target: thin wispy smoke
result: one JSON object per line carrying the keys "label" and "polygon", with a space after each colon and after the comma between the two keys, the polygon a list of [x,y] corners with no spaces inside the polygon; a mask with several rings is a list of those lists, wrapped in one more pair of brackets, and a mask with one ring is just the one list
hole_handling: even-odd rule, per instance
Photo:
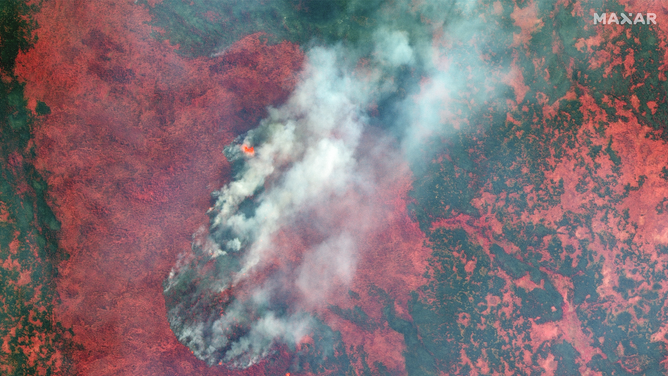
{"label": "thin wispy smoke", "polygon": [[[446,133],[441,112],[451,94],[466,87],[466,76],[457,71],[438,70],[431,34],[443,28],[442,24],[398,24],[390,15],[392,9],[382,9],[388,16],[372,35],[373,48],[368,56],[353,47],[340,45],[310,48],[299,83],[285,105],[269,110],[269,116],[258,126],[225,148],[225,153],[233,168],[233,180],[213,195],[217,201],[211,211],[211,227],[195,234],[192,250],[182,256],[164,284],[170,323],[179,340],[210,364],[223,363],[233,367],[247,367],[266,357],[278,343],[294,346],[312,329],[312,311],[324,306],[331,295],[345,291],[355,275],[357,262],[370,234],[380,229],[390,207],[379,199],[378,190],[398,177],[396,166],[409,159],[425,137]],[[388,128],[400,129],[399,140],[382,135],[382,130],[369,130],[369,110],[392,95],[397,89],[397,73],[409,71],[427,77],[428,84],[407,89],[423,93],[394,101],[398,116]],[[447,58],[453,60],[467,58],[466,65],[481,64],[475,52],[454,45]],[[416,10],[411,4],[398,2],[394,6],[417,15],[432,5],[426,4]],[[467,3],[464,10],[471,13],[472,5]]]}

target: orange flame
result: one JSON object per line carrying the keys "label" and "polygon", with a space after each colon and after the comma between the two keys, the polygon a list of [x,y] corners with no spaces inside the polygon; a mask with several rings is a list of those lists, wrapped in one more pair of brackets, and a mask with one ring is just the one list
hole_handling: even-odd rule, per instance
{"label": "orange flame", "polygon": [[246,145],[242,145],[241,150],[245,153],[252,156],[253,154],[254,156],[254,147]]}

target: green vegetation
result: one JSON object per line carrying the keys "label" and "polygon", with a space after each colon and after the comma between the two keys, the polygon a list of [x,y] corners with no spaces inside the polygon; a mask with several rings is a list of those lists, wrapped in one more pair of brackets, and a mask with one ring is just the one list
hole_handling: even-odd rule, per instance
{"label": "green vegetation", "polygon": [[195,0],[188,2],[177,0],[166,0],[151,8],[154,19],[154,25],[161,27],[166,33],[154,35],[161,40],[168,40],[175,45],[179,45],[179,52],[189,56],[206,56],[224,49],[245,36],[259,32],[264,32],[271,43],[286,40],[304,45],[315,39],[320,42],[333,44],[341,41],[364,47],[371,45],[372,32],[381,21],[380,17],[391,17],[395,25],[405,25],[404,29],[409,32],[417,32],[414,26],[419,25],[419,17],[407,9],[388,15],[378,12],[386,5],[383,1],[341,0],[328,1],[310,0],[303,1],[291,0],[272,0],[262,3],[237,2],[226,0]]}
{"label": "green vegetation", "polygon": [[[420,333],[421,341],[427,353],[432,355],[439,371],[451,374],[456,372],[463,350],[474,365],[478,360],[486,359],[490,364],[490,368],[503,372],[518,372],[522,362],[518,355],[522,352],[513,343],[513,338],[501,336],[491,323],[498,320],[505,326],[512,327],[512,320],[516,317],[509,317],[502,311],[503,305],[488,307],[487,300],[492,296],[501,301],[507,284],[500,278],[487,273],[495,267],[480,245],[473,243],[465,230],[451,230],[439,229],[430,235],[434,251],[429,266],[432,281],[418,292],[413,294],[409,307],[416,330]],[[406,357],[408,374],[417,375],[427,374],[409,365],[409,353]],[[475,260],[475,267],[467,273],[462,256],[467,260]],[[406,349],[417,353],[412,357],[418,357],[421,351],[417,344],[413,344]],[[464,374],[468,373],[464,368],[458,372]],[[406,329],[400,332],[406,337]]]}
{"label": "green vegetation", "polygon": [[329,308],[332,312],[342,318],[351,322],[355,324],[362,329],[371,332],[378,328],[379,324],[369,317],[360,306],[355,306],[351,309],[343,309],[335,305],[331,305]]}
{"label": "green vegetation", "polygon": [[29,5],[25,0],[4,0],[0,6],[0,38],[0,70],[7,75],[12,75],[15,65],[15,60],[21,50],[27,50],[37,40],[32,34],[35,24],[30,15],[37,9],[35,5]]}
{"label": "green vegetation", "polygon": [[[625,300],[639,294],[644,298],[630,312],[613,314],[602,309],[586,310],[579,305],[601,303],[597,290],[603,281],[602,268],[605,258],[592,250],[591,242],[598,241],[608,250],[621,250],[616,263],[632,262],[642,269],[645,280],[651,284],[665,278],[652,272],[655,261],[648,260],[633,239],[638,225],[630,221],[629,211],[617,209],[616,205],[632,192],[642,190],[648,176],[639,175],[635,184],[619,184],[622,159],[606,129],[610,122],[626,121],[614,107],[622,108],[658,131],[657,136],[667,139],[666,84],[655,75],[663,61],[654,26],[635,25],[609,42],[621,47],[622,62],[630,53],[634,56],[633,75],[626,77],[624,65],[614,65],[608,75],[603,72],[608,66],[592,67],[593,57],[608,46],[575,47],[579,39],[593,36],[595,31],[588,20],[577,15],[572,6],[541,2],[537,6],[544,25],[533,33],[527,49],[519,48],[516,62],[529,89],[516,111],[505,107],[509,88],[499,84],[495,98],[479,108],[455,108],[466,114],[474,129],[456,133],[445,142],[434,140],[430,146],[437,150],[437,157],[425,167],[416,166],[412,208],[433,249],[428,275],[432,280],[414,297],[411,314],[425,347],[434,357],[438,370],[447,373],[467,373],[466,367],[458,369],[460,349],[466,346],[467,357],[474,363],[479,357],[487,360],[494,371],[524,373],[504,366],[523,364],[513,355],[522,351],[503,341],[522,341],[528,328],[516,327],[518,318],[532,318],[537,323],[560,319],[563,299],[544,270],[571,278],[573,285],[572,298],[584,331],[591,330],[597,346],[607,358],[596,355],[588,366],[605,374],[626,374],[622,367],[642,369],[644,374],[661,374],[658,360],[665,356],[665,349],[648,339],[660,326],[657,319],[661,295],[655,291],[638,291],[639,281],[620,275],[617,289]],[[524,217],[560,206],[565,190],[563,179],[550,180],[546,176],[562,161],[572,161],[579,177],[575,192],[593,197],[574,212],[566,210],[561,218],[539,223],[528,222]],[[430,229],[437,220],[463,215],[470,217],[468,224],[490,212],[504,226],[501,234],[493,234],[488,254],[462,230]],[[578,351],[568,342],[546,342],[538,348],[527,348],[533,355],[534,373],[541,374],[536,360],[552,354],[558,363],[557,374],[578,374]],[[501,288],[510,288],[521,303],[510,318],[499,312],[499,305],[482,314],[487,294],[502,296]],[[580,100],[587,90],[608,119],[596,123],[594,132],[582,131],[581,126],[594,115],[583,110]],[[484,270],[503,270],[514,280],[527,276],[541,288],[504,287],[504,281],[495,282]],[[508,339],[500,339],[495,331],[487,333],[482,321],[486,313],[499,318],[500,327],[514,328]],[[591,223],[596,219],[630,235],[622,243],[609,231],[595,231]],[[477,261],[474,271],[466,274],[462,260],[455,253]],[[597,173],[605,158],[613,164],[612,174],[604,176]],[[608,12],[623,12],[621,5],[607,2],[605,6]],[[544,116],[544,103],[557,108],[555,116]],[[501,59],[490,60],[489,73],[503,66]],[[479,343],[494,351],[481,356],[474,344]],[[574,245],[562,244],[562,235],[576,240]],[[633,94],[639,99],[640,105],[637,110],[631,106]],[[665,212],[667,199],[656,207],[659,214]],[[487,194],[479,209],[471,203]],[[508,252],[498,244],[511,244],[516,251]],[[624,358],[615,353],[620,342],[624,348]],[[599,9],[593,2],[584,2],[581,7]],[[513,6],[510,1],[502,1],[504,12]],[[567,92],[575,92],[576,99],[564,99]],[[470,323],[467,327],[456,323],[463,317]],[[633,316],[647,320],[644,325],[637,324]],[[668,167],[662,170],[661,177],[668,180]],[[421,374],[410,367],[409,374]],[[578,230],[587,235],[576,237]]]}
{"label": "green vegetation", "polygon": [[[54,355],[57,351],[66,352],[72,344],[71,339],[73,332],[53,320],[53,304],[56,300],[53,278],[57,275],[56,262],[68,257],[57,246],[57,235],[60,225],[46,202],[47,184],[31,163],[35,152],[28,147],[35,116],[26,107],[22,84],[14,77],[15,60],[19,52],[28,49],[35,40],[31,32],[35,25],[30,16],[37,8],[19,0],[0,1],[0,75],[4,77],[0,82],[0,184],[0,263],[4,265],[0,270],[0,294],[3,298],[0,304],[0,337],[8,340],[9,353],[0,354],[0,368],[9,375],[28,375],[41,374],[39,369],[49,375],[56,371]],[[37,116],[50,113],[48,107],[41,101],[37,108]],[[60,370],[64,372],[72,372],[66,358]]]}
{"label": "green vegetation", "polygon": [[615,166],[619,166],[622,162],[620,157],[617,154],[612,147],[612,138],[610,138],[606,148],[605,151],[608,155],[610,159],[614,164]]}

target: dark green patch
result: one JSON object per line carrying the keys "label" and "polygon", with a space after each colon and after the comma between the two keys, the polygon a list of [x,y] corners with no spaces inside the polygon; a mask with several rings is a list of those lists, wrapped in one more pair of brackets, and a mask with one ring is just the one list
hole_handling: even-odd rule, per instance
{"label": "dark green patch", "polygon": [[355,324],[362,329],[368,331],[373,331],[379,327],[378,323],[368,316],[360,306],[355,306],[351,309],[343,309],[338,306],[334,305],[330,305],[329,309],[335,314],[342,318],[351,322]]}
{"label": "dark green patch", "polygon": [[38,101],[36,107],[35,112],[36,110],[37,115],[47,115],[51,113],[51,111],[50,107],[46,105],[47,104],[41,101]]}

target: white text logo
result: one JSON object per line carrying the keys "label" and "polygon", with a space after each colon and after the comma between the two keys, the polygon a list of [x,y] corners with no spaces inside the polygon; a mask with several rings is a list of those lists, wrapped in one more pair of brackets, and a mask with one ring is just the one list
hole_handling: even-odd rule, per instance
{"label": "white text logo", "polygon": [[599,15],[598,13],[594,13],[594,24],[602,23],[603,24],[636,24],[640,23],[641,24],[656,24],[656,13],[647,13],[644,17],[642,13],[636,13],[635,17],[632,21],[632,13],[620,13],[618,18],[617,13],[603,13]]}

